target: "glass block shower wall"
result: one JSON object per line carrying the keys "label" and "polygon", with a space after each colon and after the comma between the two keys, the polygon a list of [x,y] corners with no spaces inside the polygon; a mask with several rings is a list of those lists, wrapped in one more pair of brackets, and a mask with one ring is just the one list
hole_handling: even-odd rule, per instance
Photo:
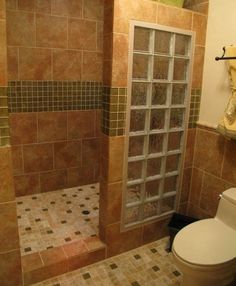
{"label": "glass block shower wall", "polygon": [[128,91],[128,103],[126,139],[126,151],[124,195],[123,222],[126,227],[131,226],[173,213],[176,207],[181,175],[181,164],[183,155],[185,134],[190,92],[189,88],[192,45],[192,33],[175,29],[169,29],[159,26],[134,23],[133,46],[130,51],[131,61],[130,83]]}

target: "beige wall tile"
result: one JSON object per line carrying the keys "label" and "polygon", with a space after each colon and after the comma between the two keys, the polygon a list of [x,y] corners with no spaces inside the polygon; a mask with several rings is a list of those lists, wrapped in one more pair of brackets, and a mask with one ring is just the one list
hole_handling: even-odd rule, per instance
{"label": "beige wall tile", "polygon": [[68,23],[68,44],[69,48],[76,49],[84,49],[94,51],[96,50],[96,43],[97,39],[96,30],[96,22],[87,20],[81,20],[73,18],[69,18]]}
{"label": "beige wall tile", "polygon": [[206,36],[207,20],[207,16],[202,15],[193,13],[193,23],[192,30],[196,32],[196,36],[195,41],[196,41],[196,45],[200,45],[204,46],[205,44]]}
{"label": "beige wall tile", "polygon": [[12,159],[11,152],[11,148],[7,147],[4,147],[0,148],[0,183],[1,181],[0,188],[0,200],[1,204],[2,202],[13,201],[15,198],[14,186],[13,181]]}
{"label": "beige wall tile", "polygon": [[0,212],[2,216],[4,219],[0,221],[0,242],[1,240],[0,249],[0,253],[9,251],[14,249],[18,249],[19,247],[19,238],[17,221],[16,204],[15,202],[9,202],[11,203],[6,203],[0,204]]}
{"label": "beige wall tile", "polygon": [[8,81],[17,80],[19,79],[18,72],[18,48],[16,47],[8,47],[7,50],[7,69]]}
{"label": "beige wall tile", "polygon": [[157,22],[159,24],[170,26],[183,29],[191,30],[192,20],[192,12],[185,10],[182,9],[160,4],[158,7]]}
{"label": "beige wall tile", "polygon": [[67,48],[67,19],[64,17],[58,17],[42,14],[37,14],[36,17],[36,43],[38,47],[62,48]]}
{"label": "beige wall tile", "polygon": [[103,0],[87,0],[85,1],[84,2],[83,13],[83,17],[85,18],[101,20],[103,19],[104,5]]}
{"label": "beige wall tile", "polygon": [[22,80],[51,80],[52,78],[52,74],[51,70],[52,60],[51,50],[47,49],[35,48],[20,48],[19,51],[19,79]]}
{"label": "beige wall tile", "polygon": [[193,66],[192,83],[192,88],[200,88],[202,87],[203,71],[204,59],[205,49],[204,47],[196,46],[195,49],[193,62]]}
{"label": "beige wall tile", "polygon": [[81,18],[82,16],[82,0],[52,0],[52,14],[63,15],[68,15],[68,16]]}
{"label": "beige wall tile", "polygon": [[0,0],[0,19],[5,19],[6,17],[6,0]]}
{"label": "beige wall tile", "polygon": [[11,10],[7,11],[7,41],[8,45],[15,46],[27,46],[34,47],[35,45],[35,18],[33,13],[20,11],[9,11]]}
{"label": "beige wall tile", "polygon": [[80,51],[64,50],[54,50],[53,53],[53,80],[77,80],[77,81],[81,79],[82,63],[82,52]]}
{"label": "beige wall tile", "polygon": [[7,86],[7,60],[6,43],[6,22],[7,21],[4,20],[0,21],[0,86]]}
{"label": "beige wall tile", "polygon": [[0,254],[0,280],[3,286],[21,286],[23,285],[22,281],[21,264],[21,259],[20,252],[18,249],[7,253]]}
{"label": "beige wall tile", "polygon": [[103,67],[102,54],[97,52],[88,52],[84,51],[83,54],[83,65],[82,80],[91,81],[97,81],[101,82],[102,80],[102,74],[103,76],[102,69]]}
{"label": "beige wall tile", "polygon": [[23,165],[22,150],[22,146],[13,146],[11,147],[12,155],[13,170],[13,174],[15,175],[22,174],[23,172]]}

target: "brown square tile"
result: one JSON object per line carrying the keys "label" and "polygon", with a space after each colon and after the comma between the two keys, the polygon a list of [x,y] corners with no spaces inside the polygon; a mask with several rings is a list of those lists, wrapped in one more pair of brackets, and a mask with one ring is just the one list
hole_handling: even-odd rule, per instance
{"label": "brown square tile", "polygon": [[84,51],[83,54],[83,67],[82,80],[91,81],[96,81],[101,82],[102,80],[102,71],[103,63],[102,54],[97,52],[88,52]]}
{"label": "brown square tile", "polygon": [[12,145],[16,145],[32,143],[36,143],[37,141],[37,113],[11,113],[9,116],[10,129],[11,139],[11,143]]}
{"label": "brown square tile", "polygon": [[101,241],[98,237],[89,237],[84,239],[84,242],[88,250],[89,251],[93,251],[103,248],[105,248],[105,244],[102,242]]}
{"label": "brown square tile", "polygon": [[22,146],[13,146],[11,147],[12,153],[13,170],[13,174],[15,175],[22,174],[23,172],[23,165],[22,150]]}
{"label": "brown square tile", "polygon": [[182,9],[169,6],[165,5],[159,5],[158,8],[157,23],[160,24],[174,27],[184,29],[191,30],[192,20],[192,13],[189,11]]}
{"label": "brown square tile", "polygon": [[31,0],[18,0],[18,8],[19,10],[34,11],[35,6],[35,2]]}
{"label": "brown square tile", "polygon": [[87,111],[72,111],[68,112],[68,139],[92,138],[95,137],[95,111],[91,110]]}
{"label": "brown square tile", "polygon": [[196,33],[196,37],[195,41],[196,45],[206,46],[205,45],[206,36],[207,20],[207,16],[193,13],[193,24],[192,28]]}
{"label": "brown square tile", "polygon": [[63,247],[56,247],[54,248],[45,250],[40,252],[40,255],[45,266],[46,266],[60,262],[66,260],[66,257],[64,252],[62,248]]}
{"label": "brown square tile", "polygon": [[0,85],[3,86],[7,86],[7,59],[6,42],[6,24],[5,20],[4,20],[0,22]]}
{"label": "brown square tile", "polygon": [[5,148],[0,148],[0,183],[1,181],[0,188],[0,202],[14,201],[15,197],[14,186],[13,182],[12,163],[11,149],[8,147],[3,147]]}
{"label": "brown square tile", "polygon": [[6,17],[6,5],[5,0],[1,0],[0,3],[0,19],[5,19]]}
{"label": "brown square tile", "polygon": [[61,15],[66,15],[68,16],[81,18],[82,16],[82,0],[52,0],[52,14]]}
{"label": "brown square tile", "polygon": [[82,58],[82,54],[80,51],[60,50],[54,50],[53,53],[53,79],[56,80],[80,80],[81,78]]}
{"label": "brown square tile", "polygon": [[58,142],[54,144],[54,165],[56,169],[66,168],[73,167],[77,167],[81,166],[82,153],[81,152],[81,141],[69,141],[65,142]]}
{"label": "brown square tile", "polygon": [[96,182],[94,178],[95,168],[92,166],[81,166],[83,167],[75,168],[68,168],[67,171],[67,183],[68,187],[74,187],[80,185],[84,185],[94,183]]}
{"label": "brown square tile", "polygon": [[26,173],[29,172],[45,171],[54,169],[53,168],[53,148],[52,144],[36,144],[32,145],[24,145],[23,147],[23,151],[24,169]]}
{"label": "brown square tile", "polygon": [[18,175],[14,176],[14,178],[15,192],[16,196],[24,196],[26,195],[40,193],[40,189],[39,174],[26,174],[24,175]]}
{"label": "brown square tile", "polygon": [[96,49],[96,38],[97,40],[96,31],[96,24],[94,21],[75,19],[70,18],[68,24],[68,44],[69,48],[74,49],[83,49],[95,51]]}
{"label": "brown square tile", "polygon": [[24,273],[27,272],[29,272],[36,269],[41,268],[43,267],[43,263],[41,258],[38,252],[34,253],[33,253],[26,255],[22,256],[22,268]]}
{"label": "brown square tile", "polygon": [[82,166],[91,166],[98,165],[100,161],[100,140],[99,138],[95,138],[93,139],[83,139],[82,142]]}
{"label": "brown square tile", "polygon": [[170,218],[168,218],[156,222],[147,224],[143,226],[143,244],[145,244],[153,241],[158,240],[168,235],[169,235],[168,229],[167,226],[170,220]]}
{"label": "brown square tile", "polygon": [[86,246],[86,245],[83,240],[80,240],[78,241],[63,245],[63,248],[67,257],[69,258],[71,257],[80,255],[87,252],[88,250]]}
{"label": "brown square tile", "polygon": [[7,50],[7,60],[8,76],[8,80],[18,80],[18,48],[16,47],[8,47]]}
{"label": "brown square tile", "polygon": [[193,165],[193,161],[194,149],[195,142],[196,128],[191,128],[193,129],[188,129],[187,134],[187,139],[185,153],[185,160],[184,164],[185,168],[190,167]]}
{"label": "brown square tile", "polygon": [[0,212],[3,218],[5,219],[0,221],[0,242],[1,240],[0,249],[0,253],[9,251],[13,249],[18,249],[19,247],[19,242],[18,227],[17,223],[16,204],[13,202],[10,203],[0,204]]}
{"label": "brown square tile", "polygon": [[231,187],[230,183],[228,183],[216,177],[209,174],[205,173],[203,177],[202,189],[201,193],[200,202],[200,208],[204,210],[209,216],[214,217],[216,214],[219,202],[219,196],[222,192]]}
{"label": "brown square tile", "polygon": [[38,142],[50,142],[54,141],[65,140],[67,137],[67,116],[66,112],[40,112],[42,113],[38,113]]}
{"label": "brown square tile", "polygon": [[192,88],[201,88],[202,85],[203,69],[204,62],[205,48],[203,47],[196,46],[198,47],[195,47],[194,59],[193,66],[192,84]]}
{"label": "brown square tile", "polygon": [[14,11],[10,10],[12,11],[7,11],[7,39],[8,45],[13,46],[31,46],[31,47],[35,46],[35,24],[34,15],[35,14],[26,12],[18,11]]}
{"label": "brown square tile", "polygon": [[36,17],[36,40],[37,46],[43,47],[56,48],[66,48],[67,46],[67,19],[64,17],[57,17],[44,14],[37,14]]}
{"label": "brown square tile", "polygon": [[191,185],[192,169],[193,168],[187,168],[183,170],[182,189],[181,187],[180,201],[181,203],[188,202],[189,196]]}
{"label": "brown square tile", "polygon": [[52,63],[52,59],[51,50],[47,49],[37,48],[20,48],[19,51],[19,79],[22,80],[51,80],[52,78],[51,67]]}
{"label": "brown square tile", "polygon": [[202,185],[203,173],[200,169],[193,168],[192,173],[191,191],[189,195],[189,202],[196,205],[199,205],[200,196],[201,192]]}
{"label": "brown square tile", "polygon": [[13,251],[5,253],[0,254],[0,270],[1,268],[0,275],[0,280],[3,286],[10,286],[17,285],[22,286],[23,284],[22,280],[21,265],[21,259],[20,252],[18,249]]}
{"label": "brown square tile", "polygon": [[65,188],[67,184],[67,179],[66,170],[58,170],[56,171],[55,171],[40,173],[40,186],[41,192],[45,192],[59,190]]}
{"label": "brown square tile", "polygon": [[194,157],[194,165],[199,168],[217,176],[220,176],[222,163],[223,161],[223,154],[224,150],[225,140],[221,135],[205,130],[197,128],[196,139],[196,141]]}
{"label": "brown square tile", "polygon": [[235,154],[236,148],[236,142],[232,140],[228,141],[226,141],[225,151],[224,155],[224,159],[222,171],[222,177],[225,181],[226,180],[231,183],[236,184],[236,164],[234,156],[231,155],[234,154]]}
{"label": "brown square tile", "polygon": [[101,20],[103,19],[104,3],[104,1],[102,0],[88,0],[84,2],[83,13],[84,18],[87,18]]}
{"label": "brown square tile", "polygon": [[36,0],[35,6],[36,12],[43,13],[49,13],[50,15],[51,11],[51,0]]}

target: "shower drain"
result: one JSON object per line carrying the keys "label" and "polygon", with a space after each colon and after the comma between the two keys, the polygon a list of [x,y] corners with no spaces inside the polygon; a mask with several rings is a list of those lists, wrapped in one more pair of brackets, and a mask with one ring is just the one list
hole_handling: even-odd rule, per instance
{"label": "shower drain", "polygon": [[90,213],[90,211],[86,210],[82,211],[83,212],[81,213],[86,215]]}

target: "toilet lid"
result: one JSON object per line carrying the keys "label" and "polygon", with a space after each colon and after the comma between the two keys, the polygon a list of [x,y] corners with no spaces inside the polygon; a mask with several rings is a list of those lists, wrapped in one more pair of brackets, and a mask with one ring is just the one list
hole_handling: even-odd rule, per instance
{"label": "toilet lid", "polygon": [[215,219],[206,219],[191,224],[182,229],[176,236],[173,243],[173,248],[177,255],[182,259],[189,263],[200,265],[214,265],[228,262],[236,258],[236,231],[219,221]]}

